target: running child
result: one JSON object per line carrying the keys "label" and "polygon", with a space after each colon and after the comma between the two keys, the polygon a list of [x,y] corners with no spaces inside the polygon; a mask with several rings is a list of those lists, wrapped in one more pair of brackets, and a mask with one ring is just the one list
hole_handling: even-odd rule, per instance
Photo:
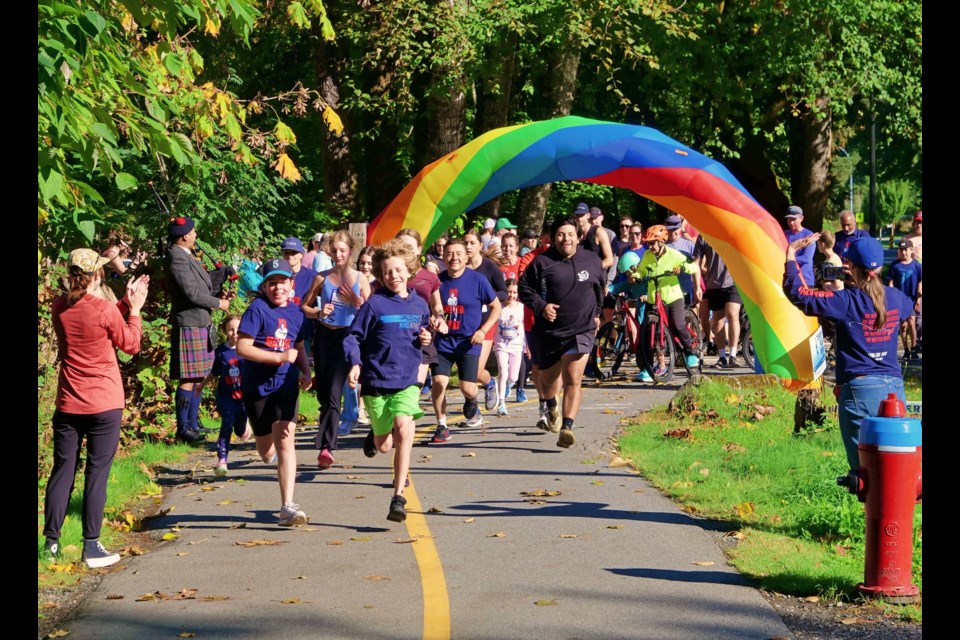
{"label": "running child", "polygon": [[201,394],[204,387],[219,378],[215,394],[217,410],[221,417],[221,426],[216,445],[218,456],[218,461],[214,471],[215,475],[221,477],[226,476],[228,471],[227,463],[231,438],[234,434],[243,441],[248,441],[253,435],[247,421],[247,413],[243,403],[240,372],[241,360],[236,351],[240,321],[240,316],[230,314],[220,322],[220,329],[228,339],[215,349],[214,362],[211,372],[197,385],[195,392]]}
{"label": "running child", "polygon": [[907,324],[908,331],[903,334],[904,359],[915,359],[919,357],[918,342],[918,322],[917,317],[922,308],[920,302],[922,295],[922,268],[921,263],[914,259],[914,249],[911,240],[901,240],[898,247],[898,258],[889,266],[886,277],[887,285],[898,289],[914,303],[914,315],[902,321]]}
{"label": "running child", "polygon": [[373,271],[382,285],[358,311],[344,341],[344,350],[350,369],[347,376],[348,385],[353,389],[359,385],[373,427],[363,444],[364,454],[369,458],[396,448],[394,460],[394,492],[387,517],[390,521],[401,522],[406,519],[404,489],[409,468],[416,420],[424,415],[419,406],[420,385],[417,375],[422,356],[421,347],[431,342],[430,313],[427,304],[415,293],[408,291],[407,282],[416,269],[418,257],[403,241],[393,239],[380,246],[374,253]]}
{"label": "running child", "polygon": [[507,297],[496,326],[494,337],[494,349],[498,365],[498,374],[499,404],[497,414],[503,416],[508,415],[505,402],[513,386],[517,383],[525,349],[525,334],[523,328],[524,308],[518,299],[518,284],[516,279],[506,279]]}
{"label": "running child", "polygon": [[293,272],[289,262],[283,258],[266,260],[260,270],[264,278],[258,296],[243,314],[238,329],[237,354],[242,360],[241,374],[243,402],[253,428],[257,450],[263,461],[268,463],[276,459],[281,501],[278,523],[282,526],[304,525],[309,519],[294,501],[294,492],[297,461],[294,441],[300,389],[309,389],[311,385],[310,369],[304,345],[305,327],[304,316],[299,307],[290,302]]}

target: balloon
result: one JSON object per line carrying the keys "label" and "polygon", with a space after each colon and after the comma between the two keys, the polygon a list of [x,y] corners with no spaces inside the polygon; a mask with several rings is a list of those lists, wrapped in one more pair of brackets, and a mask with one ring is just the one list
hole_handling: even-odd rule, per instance
{"label": "balloon", "polygon": [[805,316],[785,298],[781,288],[787,242],[781,226],[721,164],[651,128],[570,116],[492,130],[425,167],[368,227],[368,242],[375,245],[393,237],[400,229],[410,227],[419,230],[427,247],[460,215],[505,192],[526,187],[566,180],[581,181],[627,188],[685,217],[723,258],[735,280],[750,318],[755,348],[763,370],[800,384],[814,380],[814,335],[819,327],[816,320]]}

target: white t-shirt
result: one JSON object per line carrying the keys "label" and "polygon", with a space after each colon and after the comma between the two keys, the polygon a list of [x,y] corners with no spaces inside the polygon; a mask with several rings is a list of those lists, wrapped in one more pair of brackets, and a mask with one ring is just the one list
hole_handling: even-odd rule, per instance
{"label": "white t-shirt", "polygon": [[522,353],[525,342],[525,335],[523,322],[524,308],[520,302],[516,301],[503,307],[494,333],[494,352]]}

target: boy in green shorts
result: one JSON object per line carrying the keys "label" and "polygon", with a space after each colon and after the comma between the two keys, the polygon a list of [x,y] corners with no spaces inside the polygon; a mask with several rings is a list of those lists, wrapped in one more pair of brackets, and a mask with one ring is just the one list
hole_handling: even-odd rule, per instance
{"label": "boy in green shorts", "polygon": [[350,368],[347,379],[351,389],[359,385],[372,425],[372,430],[364,442],[364,453],[371,458],[378,452],[387,453],[395,446],[394,473],[394,491],[387,518],[395,523],[406,520],[404,489],[409,468],[415,429],[415,420],[423,415],[419,408],[420,386],[417,379],[418,368],[422,358],[421,347],[431,342],[430,313],[426,303],[417,295],[408,291],[407,284],[418,258],[406,244],[398,240],[391,240],[376,249],[373,258],[373,271],[382,285],[358,311],[344,342],[344,351]]}

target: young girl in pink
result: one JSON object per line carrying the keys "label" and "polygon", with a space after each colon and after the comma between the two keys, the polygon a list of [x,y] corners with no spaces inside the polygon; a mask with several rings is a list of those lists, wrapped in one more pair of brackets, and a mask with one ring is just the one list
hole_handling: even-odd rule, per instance
{"label": "young girl in pink", "polygon": [[517,280],[513,279],[506,280],[507,298],[498,321],[494,337],[494,349],[498,365],[499,406],[497,413],[502,416],[507,415],[505,399],[510,393],[511,388],[517,382],[524,351],[526,347],[523,323],[524,307],[518,300],[518,289]]}

